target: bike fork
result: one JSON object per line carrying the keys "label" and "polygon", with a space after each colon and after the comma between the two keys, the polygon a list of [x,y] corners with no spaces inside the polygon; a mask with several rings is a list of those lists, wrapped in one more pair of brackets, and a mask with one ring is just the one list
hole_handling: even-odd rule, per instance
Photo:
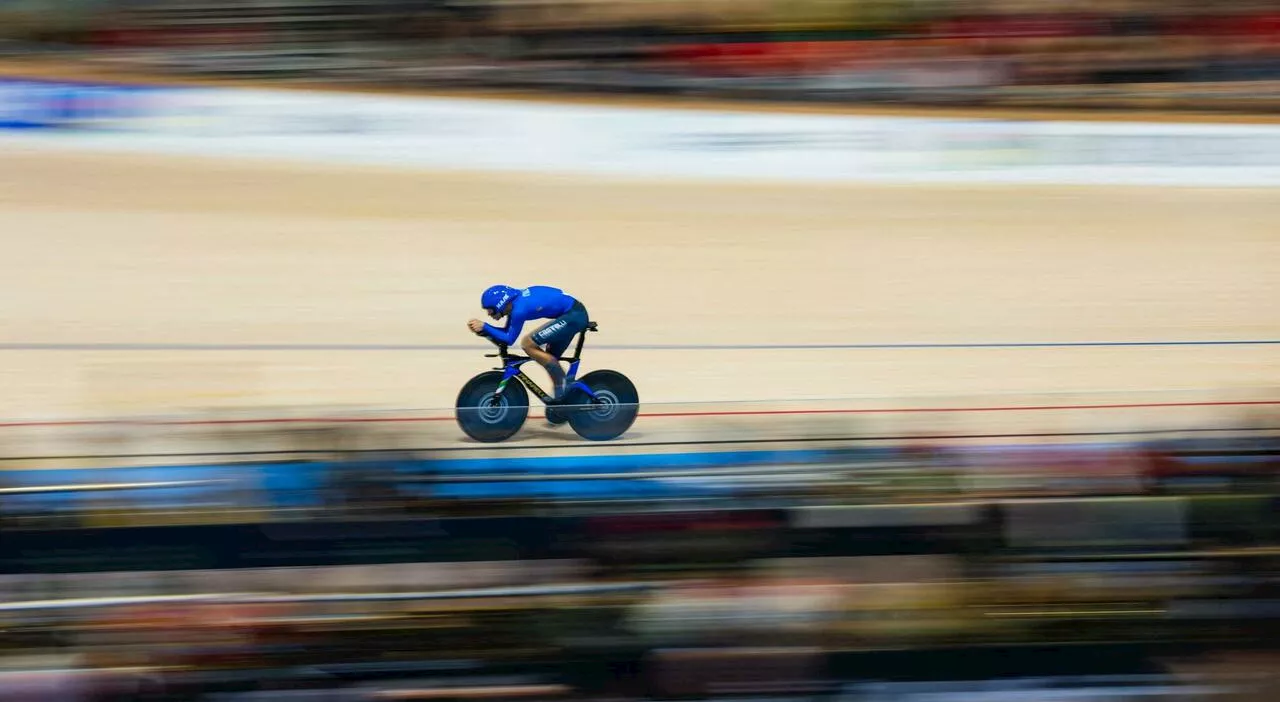
{"label": "bike fork", "polygon": [[495,398],[500,397],[511,379],[517,375],[519,371],[518,368],[513,368],[509,367],[504,369],[504,376],[497,386],[493,394]]}

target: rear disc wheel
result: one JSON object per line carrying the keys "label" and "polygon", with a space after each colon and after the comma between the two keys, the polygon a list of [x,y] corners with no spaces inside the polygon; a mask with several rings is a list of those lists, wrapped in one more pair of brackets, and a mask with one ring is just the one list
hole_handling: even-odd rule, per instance
{"label": "rear disc wheel", "polygon": [[616,371],[602,370],[587,374],[579,382],[591,389],[594,398],[580,388],[575,388],[565,395],[564,410],[573,429],[583,438],[594,441],[605,441],[617,438],[629,430],[638,415],[638,392],[632,382],[624,375]]}

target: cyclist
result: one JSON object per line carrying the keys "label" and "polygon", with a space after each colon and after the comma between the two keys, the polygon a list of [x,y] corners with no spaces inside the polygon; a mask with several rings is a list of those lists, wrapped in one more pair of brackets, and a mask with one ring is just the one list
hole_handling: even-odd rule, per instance
{"label": "cyclist", "polygon": [[589,322],[587,310],[580,301],[557,288],[546,286],[536,286],[520,289],[505,285],[492,285],[481,294],[481,306],[494,321],[507,317],[507,323],[502,329],[473,318],[467,325],[472,332],[508,346],[514,345],[526,322],[537,319],[551,320],[523,338],[519,344],[526,354],[546,370],[552,382],[554,399],[561,399],[565,390],[565,372],[559,361],[575,335],[585,330]]}

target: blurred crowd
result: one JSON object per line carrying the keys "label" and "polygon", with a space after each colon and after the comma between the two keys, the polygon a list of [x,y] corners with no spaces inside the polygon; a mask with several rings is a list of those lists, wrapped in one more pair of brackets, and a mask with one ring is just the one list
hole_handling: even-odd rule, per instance
{"label": "blurred crowd", "polygon": [[[1077,563],[1013,563],[969,555],[758,560],[730,568],[639,575],[626,582],[575,563],[539,572],[522,562],[172,573],[150,572],[41,577],[41,585],[88,593],[115,590],[207,593],[203,599],[178,595],[35,603],[21,611],[5,606],[0,700],[179,699],[268,699],[350,700],[446,698],[624,700],[663,699],[876,699],[872,685],[913,683],[935,694],[963,681],[973,685],[1011,676],[1036,692],[1072,686],[1073,699],[1118,699],[1116,687],[1143,698],[1183,699],[1206,681],[1177,676],[1160,658],[1177,659],[1210,647],[1245,646],[1266,640],[1270,629],[1243,611],[1239,592],[1250,585],[1245,562],[1129,562],[1099,559]],[[1223,689],[1275,692],[1274,680],[1234,676],[1211,681]],[[421,591],[453,579],[498,583],[485,589]],[[37,590],[9,576],[4,594],[26,600]],[[536,582],[550,578],[595,583],[501,586],[504,582]],[[1090,684],[1112,689],[1083,695]]]}
{"label": "blurred crowd", "polygon": [[349,0],[83,0],[73,3],[27,0],[0,4],[3,32],[12,40],[71,47],[156,70],[355,81],[405,85],[460,85],[875,101],[945,101],[979,103],[1114,103],[1271,108],[1280,76],[1280,12],[1269,0],[1223,0],[1209,4],[1178,0],[789,0],[785,2],[698,0],[675,3],[662,0],[380,0],[360,3]]}
{"label": "blurred crowd", "polygon": [[904,438],[862,447],[857,440],[752,454],[756,459],[701,472],[639,461],[615,472],[604,464],[550,469],[530,461],[466,459],[394,448],[395,436],[364,424],[283,428],[222,425],[186,442],[206,441],[205,457],[128,454],[124,429],[97,435],[116,456],[7,457],[0,504],[0,700],[217,699],[372,700],[376,699],[623,700],[678,699],[986,699],[998,686],[1003,699],[1126,699],[1125,695],[1177,699],[1274,699],[1276,678],[1254,662],[1208,678],[1183,672],[1175,663],[1214,655],[1269,655],[1280,610],[1279,439],[1263,417],[1256,426],[1183,432],[1167,439],[1081,444],[1062,438],[1022,444]]}

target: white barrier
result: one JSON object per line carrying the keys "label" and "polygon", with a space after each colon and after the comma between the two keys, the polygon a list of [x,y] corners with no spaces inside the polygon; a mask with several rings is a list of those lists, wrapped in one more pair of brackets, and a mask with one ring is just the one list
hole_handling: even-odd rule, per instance
{"label": "white barrier", "polygon": [[[65,122],[47,118],[41,129],[10,130],[4,141],[53,146],[197,155],[219,155],[421,168],[573,173],[628,177],[835,182],[1049,183],[1214,186],[1280,186],[1280,125],[1221,125],[839,116],[610,107],[503,101],[239,89],[163,89],[109,94],[111,110],[99,115],[82,109]],[[21,112],[8,104],[26,94],[11,89],[0,91],[0,115]]]}

